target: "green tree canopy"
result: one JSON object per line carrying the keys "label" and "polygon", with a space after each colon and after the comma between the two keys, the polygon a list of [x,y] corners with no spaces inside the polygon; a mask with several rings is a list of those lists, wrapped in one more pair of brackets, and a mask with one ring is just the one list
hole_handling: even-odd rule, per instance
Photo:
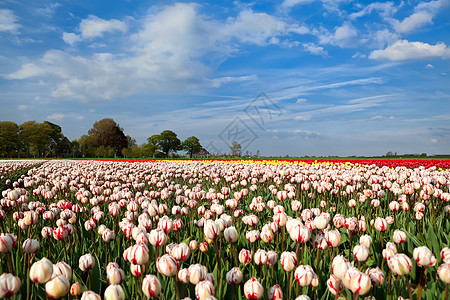
{"label": "green tree canopy", "polygon": [[149,152],[153,152],[153,155],[155,155],[157,151],[161,151],[167,158],[170,152],[175,152],[181,149],[181,142],[178,138],[175,132],[170,130],[166,130],[157,135],[153,135],[147,139],[148,142],[147,147]]}
{"label": "green tree canopy", "polygon": [[19,149],[19,127],[16,123],[8,121],[2,121],[0,124],[0,156],[7,157],[13,157]]}
{"label": "green tree canopy", "polygon": [[184,141],[181,143],[182,150],[183,149],[189,152],[190,158],[192,158],[193,154],[197,153],[201,150],[202,146],[201,145],[198,138],[194,136],[190,136],[192,137],[189,137]]}
{"label": "green tree canopy", "polygon": [[231,146],[230,148],[231,152],[231,155],[234,156],[240,157],[242,154],[241,145],[236,141],[234,141]]}
{"label": "green tree canopy", "polygon": [[102,154],[108,155],[110,152],[106,149],[110,148],[114,149],[114,154],[121,156],[122,154],[122,149],[127,148],[128,146],[128,140],[124,133],[122,128],[112,119],[108,118],[105,118],[94,123],[92,128],[88,131],[88,135],[92,137],[95,143],[96,148],[101,146],[103,148],[96,153],[104,155]]}

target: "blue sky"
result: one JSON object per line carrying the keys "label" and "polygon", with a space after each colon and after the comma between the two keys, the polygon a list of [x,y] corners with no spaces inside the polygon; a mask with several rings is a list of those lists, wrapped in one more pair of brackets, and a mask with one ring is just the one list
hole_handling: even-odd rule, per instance
{"label": "blue sky", "polygon": [[66,136],[75,139],[86,133],[95,121],[107,117],[112,118],[141,144],[148,137],[167,129],[175,131],[182,140],[194,134],[212,152],[229,152],[228,146],[234,139],[254,154],[258,149],[264,155],[381,155],[387,152],[442,154],[450,151],[450,0],[414,1],[287,0],[278,2],[266,1],[211,1],[183,2],[161,1],[30,1],[0,0],[0,120],[9,120],[20,124],[28,120],[51,121],[61,125]]}

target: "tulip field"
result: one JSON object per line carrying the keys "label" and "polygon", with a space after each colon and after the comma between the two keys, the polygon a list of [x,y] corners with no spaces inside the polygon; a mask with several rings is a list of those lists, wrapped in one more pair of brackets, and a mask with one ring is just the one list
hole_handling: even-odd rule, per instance
{"label": "tulip field", "polygon": [[449,299],[450,269],[450,160],[353,160],[349,161],[253,160],[49,160],[45,161],[19,160],[15,161],[0,161],[1,190],[0,211],[0,298],[21,299],[282,299]]}

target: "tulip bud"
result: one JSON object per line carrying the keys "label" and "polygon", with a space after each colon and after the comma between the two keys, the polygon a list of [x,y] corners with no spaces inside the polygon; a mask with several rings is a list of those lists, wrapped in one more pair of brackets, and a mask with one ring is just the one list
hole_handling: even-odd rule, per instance
{"label": "tulip bud", "polygon": [[356,275],[351,279],[350,289],[354,294],[363,295],[367,293],[370,289],[372,287],[370,278],[367,274],[361,273],[360,273]]}
{"label": "tulip bud", "polygon": [[172,249],[171,254],[173,256],[180,262],[182,262],[189,258],[190,254],[190,248],[186,243],[182,243],[177,245]]}
{"label": "tulip bud", "polygon": [[72,270],[69,264],[66,263],[62,261],[53,265],[53,269],[52,278],[58,275],[62,275],[66,277],[69,281],[72,279]]}
{"label": "tulip bud", "polygon": [[400,230],[395,230],[393,234],[393,241],[397,244],[403,243],[405,242],[407,237],[405,232]]}
{"label": "tulip bud", "polygon": [[257,250],[254,255],[254,260],[256,265],[266,265],[268,260],[267,252],[266,251],[261,249],[257,249]]}
{"label": "tulip bud", "polygon": [[386,219],[379,217],[378,216],[375,220],[374,224],[374,228],[378,231],[386,231],[387,227],[387,223]]}
{"label": "tulip bud", "polygon": [[165,245],[167,241],[167,236],[163,230],[159,229],[154,229],[156,230],[152,230],[149,235],[149,241],[153,246],[157,246],[160,247]]}
{"label": "tulip bud", "polygon": [[211,281],[207,280],[203,280],[205,281],[200,281],[195,287],[195,294],[197,298],[197,299],[201,300],[206,299],[211,299],[215,294],[214,284]]}
{"label": "tulip bud", "polygon": [[63,275],[57,275],[52,279],[45,284],[45,286],[46,292],[49,297],[53,299],[57,299],[62,297],[66,295],[69,292],[70,284],[69,280]]}
{"label": "tulip bud", "polygon": [[243,277],[243,274],[238,267],[235,267],[228,271],[226,275],[226,280],[228,284],[238,284],[242,281]]}
{"label": "tulip bud", "polygon": [[360,244],[364,245],[368,248],[370,248],[370,247],[372,243],[372,239],[370,235],[365,234],[360,237]]}
{"label": "tulip bud", "polygon": [[412,263],[410,259],[406,254],[400,253],[392,256],[388,261],[388,265],[391,270],[391,271],[400,276],[406,275],[409,274],[412,268]]}
{"label": "tulip bud", "polygon": [[150,299],[158,297],[158,296],[161,292],[161,284],[157,277],[154,275],[146,275],[144,279],[143,280],[142,286],[142,290],[146,297],[150,298]]}
{"label": "tulip bud", "polygon": [[450,264],[448,263],[444,263],[439,266],[437,270],[437,273],[440,279],[446,284],[450,284]]}
{"label": "tulip bud", "polygon": [[295,253],[296,252],[284,252],[281,254],[280,261],[280,262],[283,268],[286,272],[289,272],[293,270],[297,264],[297,257]]}
{"label": "tulip bud", "polygon": [[125,298],[125,294],[122,287],[119,285],[109,285],[106,289],[104,293],[104,300],[124,300]]}
{"label": "tulip bud", "polygon": [[337,247],[340,245],[341,241],[341,236],[339,230],[330,230],[325,232],[325,239],[326,239],[329,246],[333,247]]}
{"label": "tulip bud", "polygon": [[82,295],[81,300],[102,300],[101,296],[98,294],[92,291],[85,291]]}
{"label": "tulip bud", "polygon": [[200,264],[191,264],[188,269],[189,279],[190,283],[195,285],[201,281],[206,280],[207,276],[207,271],[206,267]]}
{"label": "tulip bud", "polygon": [[233,226],[229,227],[224,230],[224,236],[227,241],[231,243],[232,243],[236,242],[238,238],[238,234],[236,228]]}
{"label": "tulip bud", "polygon": [[269,289],[268,296],[269,300],[283,300],[283,292],[281,288],[278,284],[277,284],[273,286]]}
{"label": "tulip bud", "polygon": [[107,269],[107,280],[108,284],[113,285],[119,285],[123,282],[124,278],[124,274],[123,270],[119,267],[115,267],[110,269],[109,268],[109,272]]}
{"label": "tulip bud", "polygon": [[91,254],[87,253],[79,258],[79,267],[83,272],[88,271],[94,267],[95,265],[95,260],[93,256]]}
{"label": "tulip bud", "polygon": [[21,280],[17,277],[12,274],[7,273],[3,273],[0,277],[0,299],[7,298],[9,298],[16,294],[19,290],[21,285]]}
{"label": "tulip bud", "polygon": [[365,274],[369,275],[372,285],[376,287],[380,286],[384,283],[385,277],[383,272],[380,268],[376,267],[378,268],[367,269]]}
{"label": "tulip bud", "polygon": [[357,260],[361,262],[365,261],[367,260],[370,253],[369,250],[369,248],[363,244],[359,245],[356,245],[353,250],[353,255],[355,258]]}
{"label": "tulip bud", "polygon": [[244,294],[247,299],[256,300],[256,299],[260,299],[262,298],[264,293],[264,289],[263,287],[258,280],[254,277],[251,277],[244,285]]}
{"label": "tulip bud", "polygon": [[16,239],[15,235],[8,233],[4,233],[0,234],[0,253],[5,253],[9,252],[15,247],[17,238]]}
{"label": "tulip bud", "polygon": [[349,265],[348,261],[341,255],[335,256],[332,262],[332,272],[336,277],[338,280],[342,280],[343,276],[344,273],[348,271]]}
{"label": "tulip bud", "polygon": [[302,265],[298,266],[295,272],[295,278],[300,286],[304,287],[310,285],[315,274],[311,266],[307,265]]}
{"label": "tulip bud", "polygon": [[190,240],[189,246],[191,250],[196,250],[198,247],[198,242],[196,240],[192,240],[191,242]]}
{"label": "tulip bud", "polygon": [[341,281],[333,274],[331,274],[329,279],[327,281],[327,286],[330,292],[334,295],[336,295],[337,292],[343,290],[344,288],[344,287]]}
{"label": "tulip bud", "polygon": [[[74,282],[76,283],[73,283],[70,289],[70,294],[73,296],[77,296],[81,293],[82,289],[82,287],[80,283],[78,282]],[[82,298],[83,300],[83,297]]]}
{"label": "tulip bud", "polygon": [[242,249],[239,254],[239,262],[244,265],[247,265],[251,260],[251,253],[250,251],[246,249]]}
{"label": "tulip bud", "polygon": [[422,247],[418,247],[413,250],[413,257],[417,263],[418,266],[426,268],[426,267],[433,266],[436,264],[436,259],[435,257],[429,249],[425,246],[420,246]]}
{"label": "tulip bud", "polygon": [[163,275],[169,277],[171,277],[177,274],[179,265],[178,261],[173,256],[166,254],[158,258],[156,264],[158,271]]}
{"label": "tulip bud", "polygon": [[36,283],[46,283],[51,277],[53,273],[53,263],[49,260],[46,258],[42,258],[41,260],[36,262],[32,265],[30,269],[29,276],[32,281]]}
{"label": "tulip bud", "polygon": [[207,251],[209,250],[209,246],[207,242],[201,242],[199,248],[202,253],[208,252]]}
{"label": "tulip bud", "polygon": [[26,240],[25,240],[22,246],[22,248],[23,252],[28,253],[36,253],[39,249],[39,242],[36,240],[32,239],[28,239]]}
{"label": "tulip bud", "polygon": [[450,263],[450,248],[446,247],[442,249],[440,253],[441,257],[445,264],[446,263]]}

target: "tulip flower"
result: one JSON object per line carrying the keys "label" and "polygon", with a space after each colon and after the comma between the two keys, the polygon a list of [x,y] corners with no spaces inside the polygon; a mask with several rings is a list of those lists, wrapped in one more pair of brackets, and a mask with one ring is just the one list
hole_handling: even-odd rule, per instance
{"label": "tulip flower", "polygon": [[15,247],[17,238],[12,234],[8,233],[3,233],[1,234],[0,235],[0,253],[5,253],[9,252]]}
{"label": "tulip flower", "polygon": [[69,281],[72,279],[72,269],[69,264],[66,263],[62,261],[53,265],[53,269],[52,278],[58,275],[62,275],[66,277]]}
{"label": "tulip flower", "polygon": [[369,275],[372,285],[377,287],[382,285],[384,283],[385,277],[383,272],[380,268],[376,267],[378,268],[367,269],[365,273],[368,275]]}
{"label": "tulip flower", "polygon": [[294,269],[297,264],[297,257],[295,253],[296,252],[284,252],[281,254],[280,261],[280,262],[283,268],[286,272],[290,272]]}
{"label": "tulip flower", "polygon": [[171,250],[171,255],[176,258],[179,262],[182,262],[189,258],[190,254],[190,248],[186,243],[182,243],[177,245]]}
{"label": "tulip flower", "polygon": [[237,241],[238,239],[238,234],[236,228],[233,226],[229,227],[224,230],[224,237],[228,242],[233,243]]}
{"label": "tulip flower", "polygon": [[203,280],[205,281],[201,281],[195,285],[195,294],[198,300],[210,299],[211,297],[215,295],[215,292],[214,285],[211,281],[207,280]]}
{"label": "tulip flower", "polygon": [[36,253],[39,249],[39,242],[36,240],[32,239],[29,239],[25,240],[22,246],[22,250],[26,253]]}
{"label": "tulip flower", "polygon": [[276,284],[269,289],[268,294],[268,299],[271,300],[282,300],[283,298],[283,292],[281,288],[278,284]]}
{"label": "tulip flower", "polygon": [[51,277],[53,273],[53,263],[49,260],[46,258],[42,258],[41,260],[36,262],[32,265],[30,269],[29,276],[32,281],[36,283],[46,283]]}
{"label": "tulip flower", "polygon": [[82,294],[81,299],[82,300],[100,300],[102,299],[100,295],[92,291],[86,291]]}
{"label": "tulip flower", "polygon": [[165,254],[157,259],[156,265],[159,272],[163,275],[169,277],[176,275],[178,271],[179,263],[176,259],[176,258],[171,255],[167,254]]}
{"label": "tulip flower", "polygon": [[206,267],[200,264],[191,264],[188,269],[189,279],[190,282],[195,285],[201,281],[206,280],[207,272],[207,271]]}
{"label": "tulip flower", "polygon": [[142,286],[142,290],[145,296],[150,299],[158,297],[161,292],[161,284],[157,277],[154,275],[146,275],[143,280]]}
{"label": "tulip flower", "polygon": [[91,254],[87,253],[79,258],[79,267],[83,272],[88,271],[94,267],[95,265],[95,260],[93,256]]}
{"label": "tulip flower", "polygon": [[425,246],[420,246],[422,247],[418,247],[413,250],[413,257],[419,267],[423,267],[426,268],[430,266],[434,266],[436,263],[436,259],[435,257],[429,249]]}
{"label": "tulip flower", "polygon": [[295,273],[295,278],[300,286],[304,287],[310,285],[315,274],[315,273],[311,266],[307,265],[300,265],[296,268]]}
{"label": "tulip flower", "polygon": [[238,284],[242,281],[243,277],[243,274],[238,267],[235,267],[228,271],[226,275],[226,280],[228,284]]}
{"label": "tulip flower", "polygon": [[122,287],[119,285],[109,285],[106,289],[104,293],[104,300],[124,300],[125,298],[125,294]]}
{"label": "tulip flower", "polygon": [[441,281],[448,285],[450,284],[450,263],[444,263],[440,265],[437,270],[437,273]]}
{"label": "tulip flower", "polygon": [[74,282],[70,288],[70,294],[73,296],[79,296],[77,295],[81,294],[82,288],[81,284],[79,282],[75,282],[75,284]]}
{"label": "tulip flower", "polygon": [[353,255],[358,262],[363,262],[367,260],[370,254],[369,249],[366,245],[362,244],[360,245],[356,245],[353,249]]}
{"label": "tulip flower", "polygon": [[254,277],[251,277],[244,285],[244,294],[247,299],[253,300],[260,299],[263,297],[264,293],[264,289],[263,287],[258,280]]}
{"label": "tulip flower", "polygon": [[21,280],[17,277],[12,274],[8,273],[3,273],[0,277],[0,299],[7,298],[9,298],[16,294],[19,290],[21,285]]}
{"label": "tulip flower", "polygon": [[340,279],[339,279],[333,274],[331,274],[329,279],[327,281],[327,286],[330,292],[334,295],[338,294],[339,292],[340,291],[344,289],[344,287]]}
{"label": "tulip flower", "polygon": [[53,299],[57,299],[62,297],[66,295],[69,291],[70,287],[70,283],[68,279],[63,275],[57,275],[52,279],[45,284],[45,289],[48,296]]}
{"label": "tulip flower", "polygon": [[406,254],[400,253],[392,256],[388,261],[388,265],[391,270],[391,271],[400,276],[406,275],[409,274],[412,268],[412,261]]}

